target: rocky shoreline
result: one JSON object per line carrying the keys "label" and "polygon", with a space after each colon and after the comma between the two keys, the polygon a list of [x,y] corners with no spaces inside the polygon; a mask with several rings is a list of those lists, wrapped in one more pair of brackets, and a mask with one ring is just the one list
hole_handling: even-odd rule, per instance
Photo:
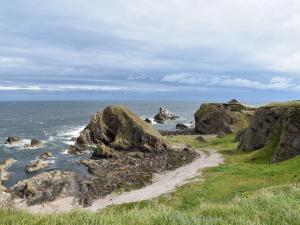
{"label": "rocky shoreline", "polygon": [[[177,129],[171,131],[155,130],[149,122],[142,119],[123,106],[110,106],[101,111],[95,113],[91,118],[89,123],[75,140],[75,144],[69,147],[69,154],[80,155],[87,153],[91,157],[83,159],[79,158],[78,163],[85,166],[88,174],[82,174],[78,172],[55,170],[38,173],[48,166],[46,160],[52,156],[51,152],[45,152],[28,164],[25,169],[28,173],[37,172],[37,174],[28,179],[20,181],[9,189],[2,185],[9,177],[8,169],[16,160],[8,159],[0,163],[0,205],[6,205],[13,199],[20,199],[28,205],[41,204],[63,198],[70,197],[77,199],[79,204],[85,207],[92,205],[96,199],[104,198],[114,192],[131,190],[141,188],[152,182],[153,175],[165,171],[170,171],[191,163],[200,156],[197,152],[187,147],[181,146],[174,146],[168,143],[163,136],[186,135],[196,135],[200,142],[205,141],[201,135],[215,135],[221,138],[228,134],[235,134],[235,140],[239,142],[238,149],[242,151],[255,151],[276,142],[276,146],[270,162],[276,162],[286,160],[300,154],[300,120],[300,108],[299,104],[279,105],[271,105],[258,108],[246,107],[234,99],[226,103],[206,103],[201,105],[194,115],[195,119],[195,125],[190,127],[184,124],[176,124]],[[161,107],[159,114],[155,116],[157,121],[164,122],[178,118],[177,116],[166,109]],[[20,142],[20,137],[7,137],[6,144],[14,144]],[[29,147],[37,147],[43,143],[33,138]]]}

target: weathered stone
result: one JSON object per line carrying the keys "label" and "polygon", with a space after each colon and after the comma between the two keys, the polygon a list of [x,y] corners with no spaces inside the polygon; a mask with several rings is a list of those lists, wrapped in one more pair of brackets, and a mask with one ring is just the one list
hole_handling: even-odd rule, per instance
{"label": "weathered stone", "polygon": [[115,149],[125,150],[154,151],[164,151],[169,147],[163,140],[160,134],[153,127],[131,112],[126,108],[122,106],[111,106],[104,109],[103,112],[98,112],[92,117],[90,122],[86,128],[82,131],[77,139],[77,145],[91,145],[104,144]]}
{"label": "weathered stone", "polygon": [[48,158],[53,156],[54,155],[50,152],[45,152],[39,156],[39,159],[43,160],[47,160]]}
{"label": "weathered stone", "polygon": [[159,123],[163,123],[169,120],[174,120],[179,118],[178,116],[171,112],[167,109],[163,107],[160,107],[159,112],[154,118],[155,122]]}
{"label": "weathered stone", "polygon": [[273,106],[267,106],[259,108],[253,116],[251,120],[250,126],[246,129],[240,140],[238,148],[244,151],[251,151],[263,148],[265,146],[271,143],[271,142],[277,144],[274,150],[274,153],[271,161],[276,162],[284,160],[291,158],[300,154],[300,105],[290,103],[292,104]]}
{"label": "weathered stone", "polygon": [[4,181],[6,181],[8,179],[9,173],[7,171],[8,168],[16,162],[17,161],[11,158],[9,159],[7,159],[0,163],[0,185],[1,187],[1,182]]}
{"label": "weathered stone", "polygon": [[101,158],[117,158],[119,154],[117,153],[119,152],[115,151],[108,146],[107,146],[103,144],[99,144],[95,150],[94,151],[92,155],[92,158],[96,158],[94,159]]}
{"label": "weathered stone", "polygon": [[247,127],[249,118],[248,114],[245,114],[244,111],[251,110],[254,109],[248,109],[244,106],[240,104],[232,104],[211,103],[207,104],[202,104],[198,111],[195,114],[195,129],[197,133],[204,134],[216,134],[222,132],[227,133],[231,133],[235,132],[240,129]]}
{"label": "weathered stone", "polygon": [[12,198],[10,194],[0,189],[0,208],[4,208],[9,207],[11,202]]}
{"label": "weathered stone", "polygon": [[73,172],[63,171],[52,171],[50,172],[45,172],[26,180],[20,181],[15,185],[10,190],[13,196],[21,198],[25,200],[30,205],[36,204],[40,204],[49,201],[53,201],[60,198],[71,196],[77,196],[78,192],[78,174]]}

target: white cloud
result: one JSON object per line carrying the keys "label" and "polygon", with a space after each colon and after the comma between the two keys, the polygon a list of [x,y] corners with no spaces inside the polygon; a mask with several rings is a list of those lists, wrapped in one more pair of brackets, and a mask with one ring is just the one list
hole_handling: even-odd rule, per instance
{"label": "white cloud", "polygon": [[216,87],[229,87],[246,88],[250,88],[264,90],[289,90],[291,89],[296,90],[296,86],[291,78],[281,77],[272,77],[270,81],[265,83],[253,80],[238,77],[234,78],[225,76],[217,76],[199,75],[184,73],[180,74],[173,74],[164,76],[160,81],[166,82],[177,83],[189,85],[213,86]]}

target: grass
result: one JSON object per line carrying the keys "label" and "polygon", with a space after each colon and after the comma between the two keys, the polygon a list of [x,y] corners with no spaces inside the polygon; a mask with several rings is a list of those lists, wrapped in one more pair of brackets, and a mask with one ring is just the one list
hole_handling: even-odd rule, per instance
{"label": "grass", "polygon": [[189,224],[255,224],[259,225],[266,224],[270,225],[277,224],[300,224],[300,156],[277,164],[269,164],[268,160],[273,149],[272,144],[261,150],[246,153],[237,151],[233,135],[228,135],[223,138],[210,137],[206,143],[200,142],[193,136],[184,136],[168,137],[168,141],[172,143],[184,143],[196,148],[204,148],[208,151],[215,148],[224,155],[225,163],[215,168],[207,169],[203,175],[204,180],[196,179],[178,189],[172,193],[153,200],[110,207],[98,213],[77,212],[55,215],[35,215],[4,209],[0,211],[0,225],[28,225],[43,224],[48,225],[59,224],[63,225],[76,224],[112,224],[116,225],[127,224],[155,225],[166,224]]}

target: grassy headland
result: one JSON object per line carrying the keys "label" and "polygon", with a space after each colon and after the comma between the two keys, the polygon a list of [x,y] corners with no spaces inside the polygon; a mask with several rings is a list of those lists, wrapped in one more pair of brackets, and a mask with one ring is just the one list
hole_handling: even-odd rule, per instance
{"label": "grassy headland", "polygon": [[246,153],[237,151],[233,135],[228,135],[223,138],[211,138],[206,142],[200,142],[193,136],[179,136],[169,137],[168,141],[172,143],[184,143],[195,148],[205,148],[207,152],[214,148],[224,155],[225,163],[215,168],[207,169],[200,179],[195,179],[172,193],[153,200],[110,207],[98,213],[91,213],[78,211],[70,213],[53,215],[32,215],[12,210],[0,210],[0,224],[23,225],[32,225],[43,224],[47,225],[60,224],[64,225],[75,224],[111,224],[118,225],[137,224],[141,225],[182,224],[251,224],[288,224],[300,224],[300,157],[296,157],[285,162],[270,164],[267,159],[273,149],[271,144],[261,150]]}

